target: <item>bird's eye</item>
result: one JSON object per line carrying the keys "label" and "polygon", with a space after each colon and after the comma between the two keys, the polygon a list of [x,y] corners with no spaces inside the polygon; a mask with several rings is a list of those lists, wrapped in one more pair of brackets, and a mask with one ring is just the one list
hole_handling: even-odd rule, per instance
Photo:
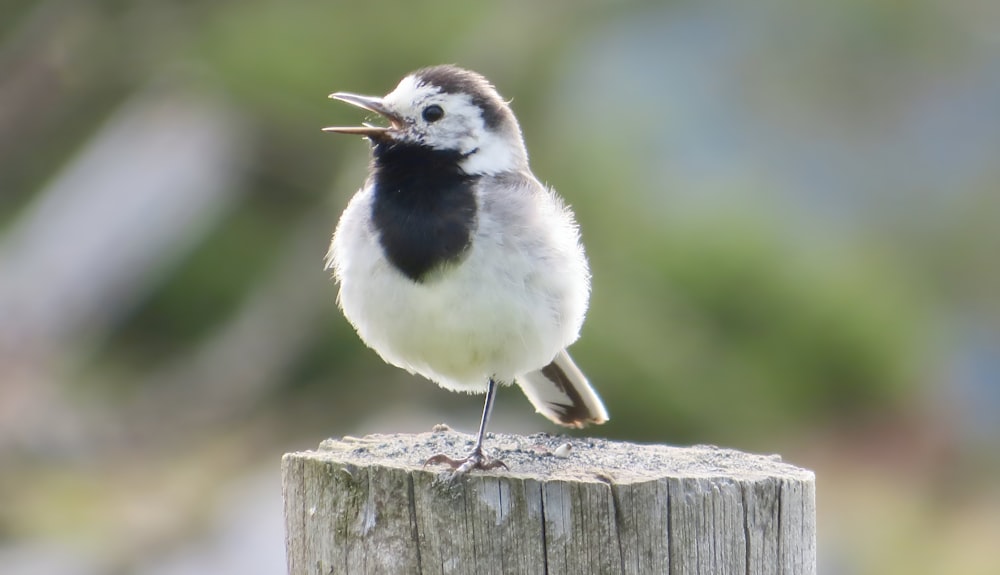
{"label": "bird's eye", "polygon": [[426,122],[431,123],[438,121],[444,116],[444,110],[438,105],[434,104],[423,109],[422,116]]}

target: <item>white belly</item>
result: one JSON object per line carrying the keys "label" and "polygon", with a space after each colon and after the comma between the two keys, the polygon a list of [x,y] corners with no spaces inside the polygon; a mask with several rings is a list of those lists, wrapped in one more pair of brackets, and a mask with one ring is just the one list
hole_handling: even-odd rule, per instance
{"label": "white belly", "polygon": [[330,259],[340,283],[339,304],[363,341],[391,364],[420,374],[449,389],[483,393],[491,376],[508,385],[517,376],[543,367],[577,338],[585,314],[589,290],[589,275],[571,217],[558,203],[526,212],[550,218],[523,217],[525,208],[553,200],[545,191],[543,196],[527,191],[496,205],[487,198],[480,198],[477,229],[462,261],[431,273],[419,284],[396,270],[384,257],[377,238],[367,223],[371,195],[364,191],[355,196],[342,217],[331,248]]}

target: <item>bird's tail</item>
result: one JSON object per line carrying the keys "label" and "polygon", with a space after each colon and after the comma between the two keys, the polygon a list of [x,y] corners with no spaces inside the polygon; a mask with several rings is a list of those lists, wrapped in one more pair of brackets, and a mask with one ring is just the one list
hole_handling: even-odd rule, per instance
{"label": "bird's tail", "polygon": [[547,367],[518,377],[517,382],[525,394],[538,412],[557,424],[569,427],[580,428],[590,423],[601,424],[608,420],[608,414],[601,400],[589,383],[586,377],[575,364],[567,352],[563,349]]}

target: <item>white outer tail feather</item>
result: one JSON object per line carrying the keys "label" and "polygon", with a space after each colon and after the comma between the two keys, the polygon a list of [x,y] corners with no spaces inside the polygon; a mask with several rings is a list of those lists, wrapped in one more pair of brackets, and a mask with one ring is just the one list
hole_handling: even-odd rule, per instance
{"label": "white outer tail feather", "polygon": [[608,421],[608,414],[601,400],[589,383],[586,377],[573,361],[566,350],[560,351],[548,366],[517,378],[517,383],[538,412],[556,424],[579,429],[589,423],[600,424]]}

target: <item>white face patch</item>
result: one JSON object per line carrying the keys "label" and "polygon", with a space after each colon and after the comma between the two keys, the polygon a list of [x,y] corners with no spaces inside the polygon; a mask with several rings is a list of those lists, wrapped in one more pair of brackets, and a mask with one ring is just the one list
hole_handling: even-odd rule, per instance
{"label": "white face patch", "polygon": [[[404,120],[404,128],[397,138],[414,142],[441,150],[455,150],[466,156],[461,165],[466,172],[472,174],[494,174],[526,167],[527,157],[519,130],[491,130],[485,124],[482,111],[468,94],[443,92],[437,86],[421,83],[415,76],[406,76],[393,91],[384,97],[383,103]],[[433,106],[439,106],[444,113],[438,119],[429,114],[425,119],[425,110]]]}

